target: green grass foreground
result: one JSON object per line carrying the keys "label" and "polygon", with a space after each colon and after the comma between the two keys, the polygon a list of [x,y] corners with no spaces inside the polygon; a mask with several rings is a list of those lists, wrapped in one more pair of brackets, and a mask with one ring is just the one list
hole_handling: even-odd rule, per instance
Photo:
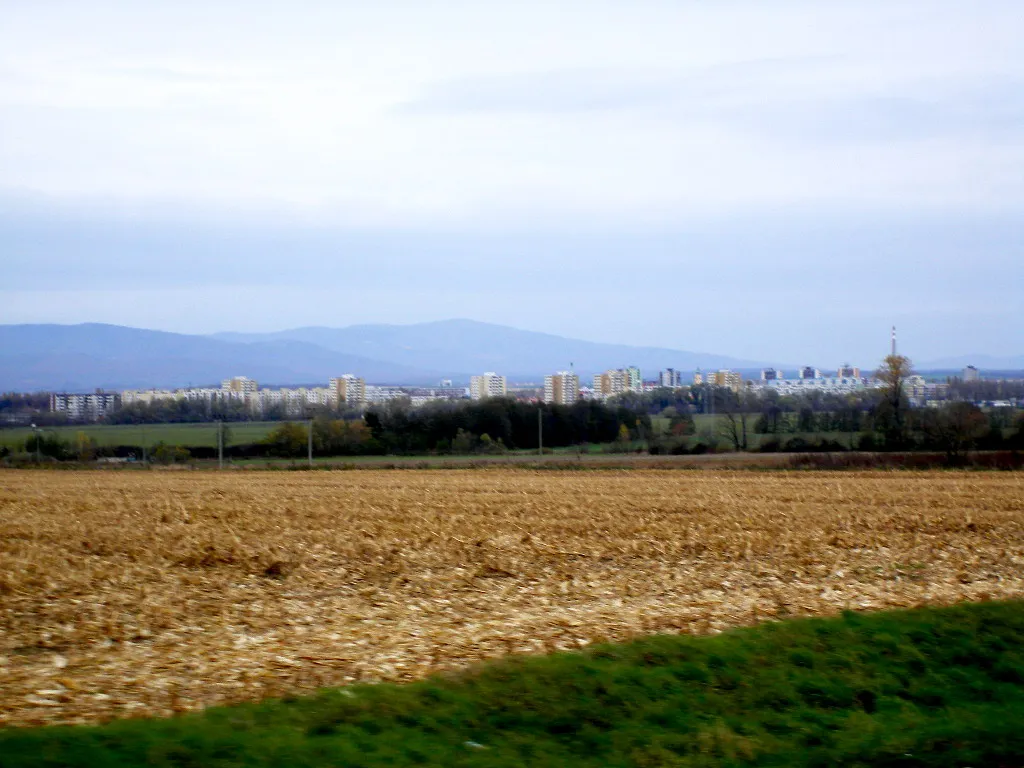
{"label": "green grass foreground", "polygon": [[407,685],[361,685],[306,697],[219,708],[166,720],[124,720],[101,726],[0,730],[0,766],[316,766],[1018,766],[1024,764],[1024,602],[975,604],[767,624],[711,637],[655,636],[627,644],[596,646],[580,653],[534,658],[514,657],[459,674]]}

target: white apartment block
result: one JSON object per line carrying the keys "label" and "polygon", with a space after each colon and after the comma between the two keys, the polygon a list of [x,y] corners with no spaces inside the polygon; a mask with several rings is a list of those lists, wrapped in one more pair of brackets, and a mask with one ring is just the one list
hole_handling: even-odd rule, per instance
{"label": "white apartment block", "polygon": [[506,377],[497,374],[493,372],[485,372],[483,375],[471,377],[470,389],[470,397],[474,400],[479,400],[491,397],[504,397],[507,393],[507,386]]}
{"label": "white apartment block", "polygon": [[682,377],[680,372],[672,368],[668,368],[659,373],[658,384],[661,387],[666,387],[675,389],[682,387]]}
{"label": "white apartment block", "polygon": [[283,390],[279,389],[275,390],[269,389],[258,390],[251,402],[254,410],[260,413],[263,413],[274,408],[285,404],[285,395]]}
{"label": "white apartment block", "polygon": [[253,411],[264,413],[276,407],[283,407],[287,416],[294,416],[303,415],[309,407],[326,407],[335,404],[334,391],[328,387],[312,387],[308,388],[287,388],[258,390],[248,401]]}
{"label": "white apartment block", "polygon": [[628,390],[634,392],[643,392],[643,382],[640,369],[635,366],[630,366],[625,369]]}
{"label": "white apartment block", "polygon": [[877,383],[863,378],[843,377],[820,377],[816,378],[783,379],[765,380],[754,382],[754,386],[763,389],[773,389],[784,395],[792,395],[814,391],[838,394],[851,394],[877,385]]}
{"label": "white apartment block", "polygon": [[326,406],[333,403],[332,391],[328,388],[287,388],[281,390],[286,410],[288,414],[300,414],[308,407]]}
{"label": "white apartment block", "polygon": [[553,404],[570,405],[576,402],[579,398],[579,378],[576,374],[564,371],[545,376],[544,385],[544,402]]}
{"label": "white apartment block", "polygon": [[463,387],[420,387],[398,386],[382,386],[366,385],[366,402],[372,404],[379,404],[398,399],[408,399],[410,403],[414,407],[437,401],[448,401],[465,399],[468,395],[468,390]]}
{"label": "white apartment block", "polygon": [[247,402],[247,397],[245,391],[219,388],[187,388],[185,389],[176,390],[176,396],[189,401],[220,402],[228,402],[232,401]]}
{"label": "white apartment block", "polygon": [[404,388],[397,386],[380,386],[370,385],[366,387],[366,402],[372,404],[378,404],[401,398],[406,397],[407,393]]}
{"label": "white apartment block", "polygon": [[118,396],[114,393],[97,392],[88,394],[50,393],[50,411],[65,414],[70,421],[97,421],[116,408]]}

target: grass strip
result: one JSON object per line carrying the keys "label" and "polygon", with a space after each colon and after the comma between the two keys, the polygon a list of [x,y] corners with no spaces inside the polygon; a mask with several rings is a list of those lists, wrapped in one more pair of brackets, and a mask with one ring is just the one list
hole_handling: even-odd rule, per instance
{"label": "grass strip", "polygon": [[850,766],[1004,766],[1024,764],[1024,603],[996,602],[771,623],[710,637],[654,636],[626,644],[594,646],[582,652],[504,659],[469,671],[406,685],[362,685],[324,691],[316,695],[212,709],[171,719],[117,721],[100,726],[0,730],[0,766],[296,766]]}

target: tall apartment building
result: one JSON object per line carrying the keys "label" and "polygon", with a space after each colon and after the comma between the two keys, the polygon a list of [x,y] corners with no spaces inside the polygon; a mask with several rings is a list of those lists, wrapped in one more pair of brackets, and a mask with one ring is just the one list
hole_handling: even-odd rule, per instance
{"label": "tall apartment building", "polygon": [[709,385],[721,387],[727,387],[737,392],[742,388],[743,382],[742,377],[740,373],[726,369],[721,369],[716,372],[710,372],[703,376],[703,380]]}
{"label": "tall apartment building", "polygon": [[350,405],[363,405],[367,399],[366,383],[364,379],[356,377],[352,374],[346,374],[340,377],[330,378],[329,389],[337,403],[344,403]]}
{"label": "tall apartment building", "polygon": [[98,421],[117,406],[117,394],[98,391],[90,394],[50,393],[50,411],[65,414],[70,421]]}
{"label": "tall apartment building", "polygon": [[258,385],[256,381],[244,376],[237,376],[232,378],[223,380],[220,388],[225,391],[240,393],[245,398],[255,394],[258,390]]}
{"label": "tall apartment building", "polygon": [[506,377],[497,374],[493,372],[485,372],[482,376],[471,376],[470,391],[471,400],[479,400],[491,397],[504,397],[507,393],[507,388]]}
{"label": "tall apartment building", "polygon": [[769,368],[761,370],[761,381],[776,381],[783,378],[782,373],[773,368]]}
{"label": "tall apartment building", "polygon": [[544,402],[565,405],[571,405],[579,399],[579,377],[573,373],[562,371],[554,374],[545,376],[544,385]]}
{"label": "tall apartment building", "polygon": [[968,365],[963,369],[962,378],[964,382],[969,382],[978,381],[980,378],[980,372],[974,365]]}
{"label": "tall apartment building", "polygon": [[621,394],[628,391],[643,392],[643,383],[639,367],[630,367],[622,369],[613,369],[594,376],[594,392],[597,397],[606,398]]}
{"label": "tall apartment building", "polygon": [[627,380],[627,390],[634,392],[643,392],[643,382],[640,369],[635,366],[630,366],[625,369],[625,372]]}
{"label": "tall apartment building", "polygon": [[606,398],[621,394],[627,390],[627,381],[624,370],[609,370],[599,374],[595,374],[593,381],[593,387],[595,395],[599,398]]}
{"label": "tall apartment building", "polygon": [[799,377],[802,379],[817,379],[822,377],[820,371],[812,366],[805,366],[799,370]]}
{"label": "tall apartment building", "polygon": [[668,368],[660,372],[658,382],[660,387],[679,388],[682,386],[682,381],[680,372],[672,368]]}
{"label": "tall apartment building", "polygon": [[837,370],[836,378],[843,379],[857,379],[861,378],[860,369],[847,363],[843,363]]}

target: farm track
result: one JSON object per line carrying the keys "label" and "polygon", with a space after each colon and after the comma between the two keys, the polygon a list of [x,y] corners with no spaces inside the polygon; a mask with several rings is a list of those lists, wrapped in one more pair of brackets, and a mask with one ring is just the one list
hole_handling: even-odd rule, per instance
{"label": "farm track", "polygon": [[498,469],[331,472],[0,472],[0,725],[91,722],[122,716],[157,715],[365,680],[407,680],[509,653],[535,653],[655,632],[705,633],[780,617],[1024,596],[1024,474],[952,472],[541,471]]}

